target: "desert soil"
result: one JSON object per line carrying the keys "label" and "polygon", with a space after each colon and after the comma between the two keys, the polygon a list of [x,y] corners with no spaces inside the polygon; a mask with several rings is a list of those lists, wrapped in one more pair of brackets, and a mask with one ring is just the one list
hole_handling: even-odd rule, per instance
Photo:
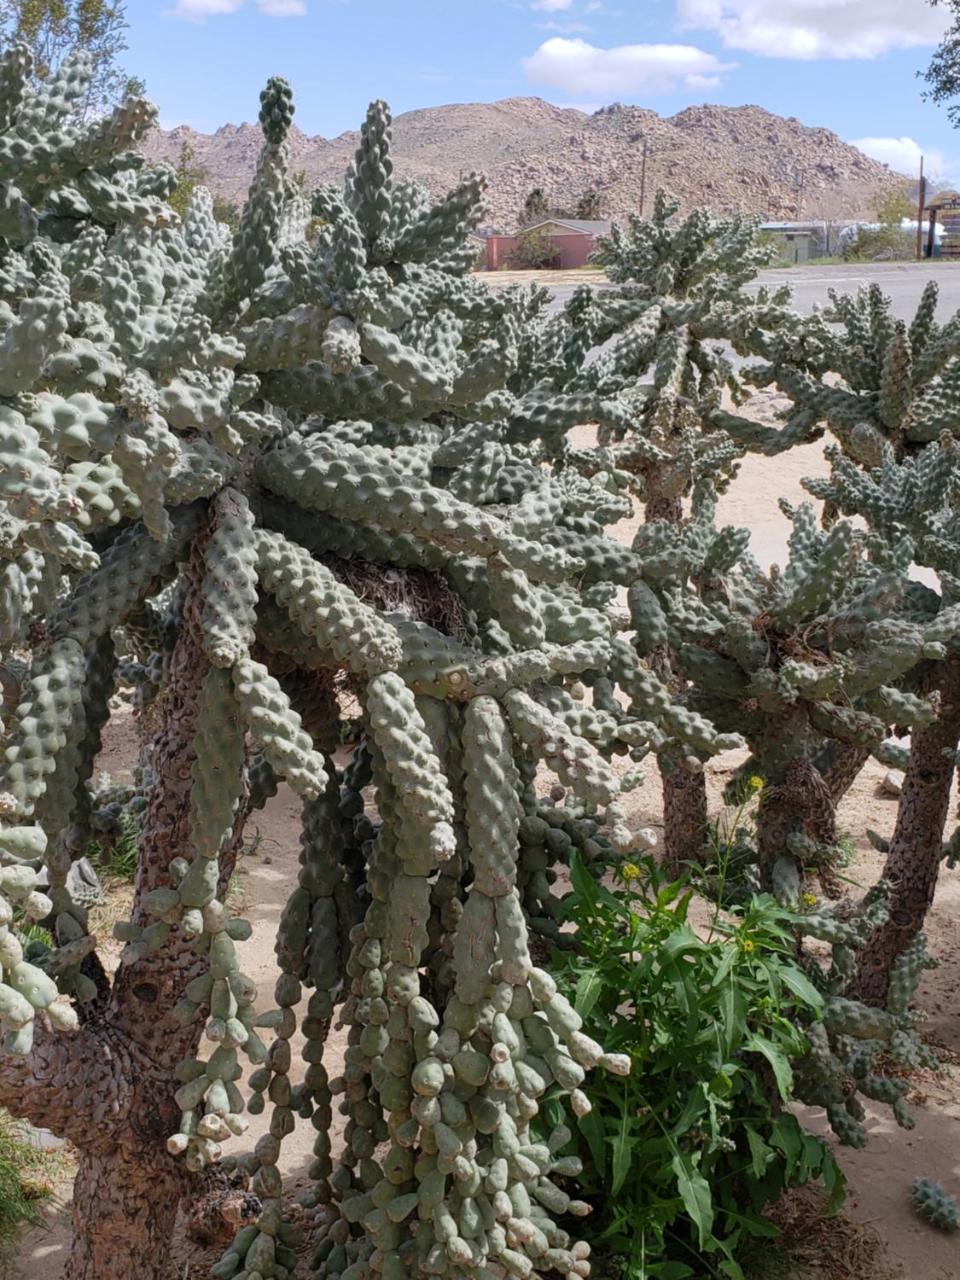
{"label": "desert soil", "polygon": [[[941,966],[925,975],[918,998],[928,1038],[943,1049],[942,1069],[915,1075],[910,1096],[917,1124],[910,1132],[895,1127],[887,1110],[871,1109],[868,1122],[869,1142],[862,1152],[841,1148],[837,1153],[850,1185],[845,1215],[879,1236],[888,1273],[906,1280],[960,1280],[960,1253],[956,1237],[935,1232],[918,1221],[909,1208],[908,1190],[911,1179],[926,1175],[960,1195],[960,1067],[960,980],[960,874],[944,869],[927,926],[931,949]],[[244,970],[258,982],[262,1007],[270,1008],[276,971],[273,946],[277,922],[296,870],[300,806],[285,787],[254,820],[243,875],[245,913],[253,925],[253,937],[242,947]],[[776,502],[781,494],[793,502],[804,500],[801,478],[827,471],[820,444],[813,444],[776,459],[749,458],[720,506],[720,521],[749,527],[755,556],[765,563],[783,560],[789,527]],[[859,892],[878,877],[883,861],[863,835],[868,827],[888,836],[892,830],[897,802],[880,788],[884,770],[871,761],[846,797],[840,809],[840,827],[852,840],[856,855],[845,873]],[[25,1240],[15,1280],[56,1280],[69,1242],[69,1188],[65,1188],[46,1229],[34,1232]],[[120,716],[109,725],[101,767],[121,777],[135,763],[136,735],[130,720]],[[285,1142],[281,1166],[292,1188],[303,1182],[311,1157],[312,1128],[304,1124]],[[632,794],[632,825],[660,828],[659,781],[653,768],[644,785]],[[201,1257],[179,1238],[172,1242],[170,1280],[206,1280],[212,1257]],[[827,1243],[821,1261],[807,1276],[824,1280],[881,1280],[876,1271],[837,1270]],[[709,763],[707,773],[712,805],[720,811],[722,787],[740,758],[732,752]],[[331,1076],[338,1073],[345,1037],[335,1032],[328,1043],[327,1061]],[[809,1111],[803,1117],[816,1132],[827,1132],[822,1115]],[[253,1117],[249,1137],[255,1140],[266,1127],[266,1117]],[[628,542],[635,525],[624,521],[616,535]]]}

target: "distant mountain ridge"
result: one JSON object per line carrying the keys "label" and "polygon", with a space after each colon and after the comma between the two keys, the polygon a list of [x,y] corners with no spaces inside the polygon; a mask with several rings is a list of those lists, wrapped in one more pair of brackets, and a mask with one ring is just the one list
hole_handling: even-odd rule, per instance
{"label": "distant mountain ridge", "polygon": [[[394,157],[397,175],[418,180],[438,196],[470,170],[482,170],[489,180],[487,222],[500,230],[513,230],[525,195],[534,187],[542,187],[550,200],[572,205],[587,189],[599,190],[603,215],[618,218],[638,208],[644,137],[648,147],[646,190],[648,202],[659,185],[680,199],[685,207],[704,204],[719,212],[739,210],[775,219],[870,216],[883,195],[905,180],[825,128],[806,126],[794,117],[783,118],[758,107],[691,106],[669,118],[645,108],[615,104],[593,114],[552,105],[538,98],[516,97],[490,103],[455,104],[406,112],[394,119]],[[253,173],[262,138],[258,126],[226,124],[210,135],[186,127],[153,131],[143,146],[149,158],[176,162],[183,143],[188,143],[215,192],[233,201],[241,201]],[[304,169],[311,183],[341,180],[360,137],[354,130],[332,139],[306,135],[294,125],[289,136],[293,170]]]}

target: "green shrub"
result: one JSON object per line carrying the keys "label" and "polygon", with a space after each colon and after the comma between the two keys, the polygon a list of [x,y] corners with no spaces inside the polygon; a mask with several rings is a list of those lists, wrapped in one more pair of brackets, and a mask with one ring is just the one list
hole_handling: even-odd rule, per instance
{"label": "green shrub", "polygon": [[50,1194],[48,1166],[51,1158],[38,1150],[25,1138],[23,1126],[14,1120],[5,1111],[0,1111],[0,1277],[6,1277],[16,1257],[19,1240],[25,1228],[42,1223],[41,1207]]}
{"label": "green shrub", "polygon": [[532,228],[521,233],[513,256],[514,260],[513,265],[530,269],[539,269],[548,268],[557,261],[558,253],[557,248],[551,237],[541,228]]}
{"label": "green shrub", "polygon": [[890,261],[909,260],[915,257],[916,234],[909,230],[904,230],[898,225],[883,225],[874,228],[860,227],[856,239],[844,245],[842,255],[845,261]]}
{"label": "green shrub", "polygon": [[112,878],[133,881],[137,870],[138,846],[141,824],[140,816],[132,812],[122,812],[119,817],[116,831],[88,843],[86,854],[92,864]]}
{"label": "green shrub", "polygon": [[558,982],[584,1020],[584,1031],[633,1061],[630,1076],[596,1075],[584,1085],[594,1110],[570,1122],[575,1131],[571,1152],[583,1160],[579,1194],[593,1206],[593,1242],[610,1272],[628,1280],[677,1280],[705,1276],[742,1277],[740,1257],[754,1237],[777,1234],[762,1210],[788,1188],[822,1176],[835,1208],[842,1202],[843,1177],[823,1141],[804,1132],[786,1105],[792,1094],[792,1061],[805,1054],[808,1042],[799,1027],[820,1009],[821,998],[792,958],[791,916],[768,897],[756,897],[724,921],[717,916],[700,937],[687,920],[693,892],[681,882],[667,883],[652,864],[620,866],[620,886],[610,891],[575,861],[566,914],[577,923],[578,953],[558,957]]}

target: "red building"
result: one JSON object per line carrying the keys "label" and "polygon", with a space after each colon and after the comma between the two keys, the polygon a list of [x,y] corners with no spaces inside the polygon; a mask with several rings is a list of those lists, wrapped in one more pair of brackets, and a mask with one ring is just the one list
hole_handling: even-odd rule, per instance
{"label": "red building", "polygon": [[518,249],[522,234],[536,231],[547,237],[556,248],[556,258],[543,265],[555,269],[581,268],[586,265],[598,239],[609,234],[611,225],[608,220],[563,219],[553,218],[524,229],[524,232],[511,235],[493,235],[485,237],[486,269],[492,271],[524,265],[518,259]]}

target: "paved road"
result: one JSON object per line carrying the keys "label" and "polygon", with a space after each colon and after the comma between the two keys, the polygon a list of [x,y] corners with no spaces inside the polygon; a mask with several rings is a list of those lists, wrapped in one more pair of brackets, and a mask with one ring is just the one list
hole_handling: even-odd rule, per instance
{"label": "paved road", "polygon": [[[761,273],[760,281],[772,285],[788,282],[793,290],[795,307],[803,313],[810,313],[815,303],[827,303],[827,288],[833,287],[842,292],[855,292],[858,286],[877,281],[893,301],[895,315],[899,318],[911,319],[927,280],[933,278],[940,284],[938,315],[941,322],[960,309],[960,262],[929,262],[897,264],[855,264],[770,270]],[[553,285],[557,302],[562,303],[572,294],[574,285]]]}
{"label": "paved road", "polygon": [[938,317],[942,322],[960,309],[960,262],[929,261],[903,264],[852,264],[818,267],[814,264],[809,267],[766,271],[759,278],[767,284],[789,283],[793,290],[794,304],[802,313],[809,313],[816,302],[825,303],[827,290],[832,287],[841,292],[855,292],[859,286],[877,282],[893,302],[894,315],[902,319],[911,319],[928,280],[936,279],[940,288]]}

